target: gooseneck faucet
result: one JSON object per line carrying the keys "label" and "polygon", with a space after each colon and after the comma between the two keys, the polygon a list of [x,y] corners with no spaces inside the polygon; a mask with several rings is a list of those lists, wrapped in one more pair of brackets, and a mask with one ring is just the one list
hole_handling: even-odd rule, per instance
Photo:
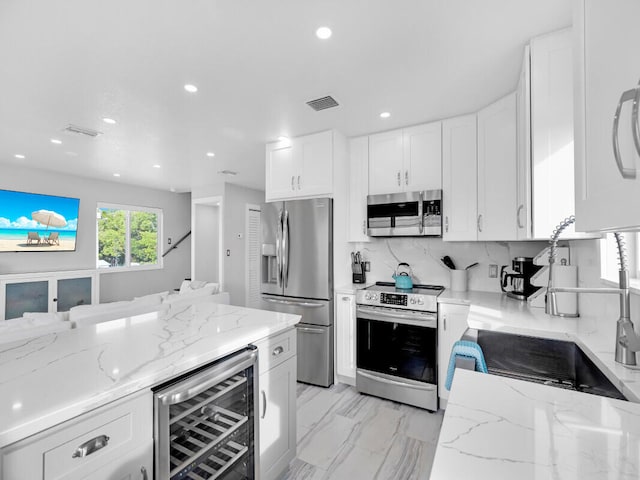
{"label": "gooseneck faucet", "polygon": [[620,266],[619,273],[619,288],[553,287],[553,267],[555,262],[557,242],[562,231],[575,222],[575,216],[572,215],[559,224],[554,231],[550,239],[549,264],[549,275],[546,304],[546,313],[553,316],[563,316],[558,310],[556,293],[579,293],[618,294],[620,298],[620,315],[617,323],[615,353],[615,361],[627,366],[633,366],[637,365],[635,352],[640,351],[640,339],[636,333],[630,317],[630,300],[629,277],[624,239],[621,233],[614,233],[617,245]]}

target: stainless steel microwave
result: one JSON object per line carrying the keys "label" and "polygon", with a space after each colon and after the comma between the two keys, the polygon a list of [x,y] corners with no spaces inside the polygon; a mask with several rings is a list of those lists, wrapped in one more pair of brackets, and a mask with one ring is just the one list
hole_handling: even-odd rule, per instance
{"label": "stainless steel microwave", "polygon": [[428,190],[426,191],[371,195],[367,196],[367,235],[372,236],[429,236],[442,237],[442,190]]}

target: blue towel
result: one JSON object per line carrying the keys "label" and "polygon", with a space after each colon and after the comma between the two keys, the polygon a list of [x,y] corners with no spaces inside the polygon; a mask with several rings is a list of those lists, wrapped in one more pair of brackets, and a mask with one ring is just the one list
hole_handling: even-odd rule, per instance
{"label": "blue towel", "polygon": [[481,347],[476,342],[461,340],[454,343],[451,353],[445,386],[447,390],[450,390],[454,374],[455,368],[456,357],[461,356],[475,359],[475,370],[479,372],[486,373],[488,372],[487,368]]}

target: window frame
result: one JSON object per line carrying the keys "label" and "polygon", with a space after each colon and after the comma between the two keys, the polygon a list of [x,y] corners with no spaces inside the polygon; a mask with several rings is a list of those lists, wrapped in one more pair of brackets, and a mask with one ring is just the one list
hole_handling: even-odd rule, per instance
{"label": "window frame", "polygon": [[[164,269],[162,250],[163,228],[163,208],[129,205],[101,202],[97,202],[96,209],[96,221],[95,225],[96,231],[95,254],[96,270],[101,273],[152,270]],[[103,209],[121,210],[126,211],[125,224],[126,233],[125,242],[125,265],[116,267],[102,268],[98,267],[99,243],[99,225],[98,210]],[[130,213],[133,212],[144,212],[156,214],[158,219],[157,226],[157,254],[158,262],[152,265],[148,264],[144,265],[130,265],[131,261],[131,256],[130,243],[131,239],[130,228]]]}

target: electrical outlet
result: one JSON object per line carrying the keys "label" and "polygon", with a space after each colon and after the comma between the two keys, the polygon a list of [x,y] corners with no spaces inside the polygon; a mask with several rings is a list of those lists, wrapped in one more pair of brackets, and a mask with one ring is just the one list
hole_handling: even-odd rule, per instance
{"label": "electrical outlet", "polygon": [[369,261],[365,261],[364,264],[364,270],[365,272],[369,272],[370,270],[370,263]]}
{"label": "electrical outlet", "polygon": [[228,258],[231,254],[230,249],[227,249],[226,252],[226,256],[228,256]]}
{"label": "electrical outlet", "polygon": [[498,276],[498,265],[496,264],[490,264],[489,267],[489,278],[497,278]]}
{"label": "electrical outlet", "polygon": [[172,238],[170,237],[168,237],[168,245],[171,245],[172,243]]}

